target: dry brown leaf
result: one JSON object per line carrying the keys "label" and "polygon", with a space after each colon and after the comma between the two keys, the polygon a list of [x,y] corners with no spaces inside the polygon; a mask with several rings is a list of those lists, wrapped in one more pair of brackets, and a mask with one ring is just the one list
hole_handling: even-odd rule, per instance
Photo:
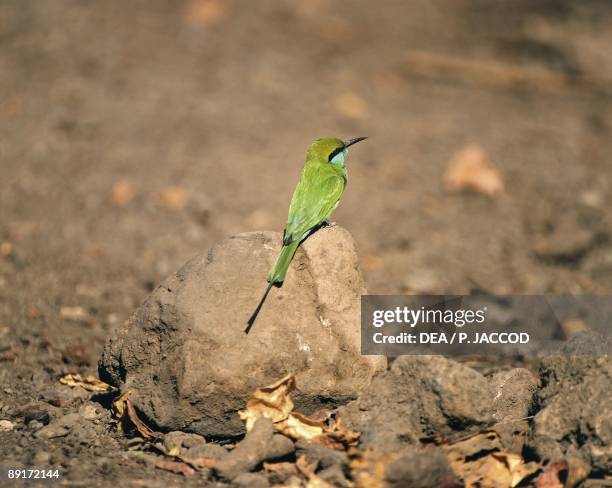
{"label": "dry brown leaf", "polygon": [[270,418],[274,422],[276,430],[285,435],[297,440],[305,440],[323,445],[335,449],[343,450],[347,447],[356,445],[359,441],[360,433],[350,431],[345,428],[340,418],[335,419],[330,426],[326,426],[326,421],[330,415],[325,415],[320,419],[311,418],[296,412],[292,412],[294,406],[289,393],[295,389],[295,380],[292,374],[288,374],[283,378],[269,386],[257,389],[247,403],[246,409],[238,413],[240,417],[246,424],[246,431],[250,431],[256,420],[262,417]]}
{"label": "dry brown leaf", "polygon": [[111,203],[116,206],[123,207],[127,205],[133,198],[135,193],[133,185],[129,182],[124,180],[119,180],[113,184],[111,192]]}
{"label": "dry brown leaf", "polygon": [[483,148],[477,145],[468,145],[455,154],[451,159],[444,177],[445,188],[449,191],[472,191],[492,197],[500,193],[504,190],[504,186],[502,178],[497,170],[488,158]]}
{"label": "dry brown leaf", "polygon": [[67,385],[71,387],[79,386],[88,391],[97,392],[107,392],[116,391],[116,388],[100,380],[92,375],[68,374],[59,379],[60,383]]}
{"label": "dry brown leaf", "polygon": [[521,456],[503,451],[499,437],[495,432],[483,432],[447,445],[442,446],[446,453],[450,466],[458,477],[462,479],[466,487],[477,487],[486,488],[509,487],[513,488],[526,478],[534,474],[540,467],[538,463],[532,462],[526,464]]}
{"label": "dry brown leaf", "polygon": [[310,441],[320,436],[325,434],[325,428],[322,421],[315,420],[298,413],[291,412],[286,419],[276,424],[276,429],[283,434],[298,440],[305,440]]}
{"label": "dry brown leaf", "polygon": [[126,398],[125,404],[127,411],[128,416],[131,422],[136,428],[143,438],[147,439],[152,438],[163,438],[163,434],[159,432],[154,431],[144,424],[144,423],[138,416],[129,398]]}
{"label": "dry brown leaf", "polygon": [[[331,440],[336,441],[344,447],[353,447],[358,445],[361,433],[355,431],[351,431],[346,428],[341,417],[338,417],[329,428],[326,429],[325,433],[325,437]],[[324,438],[318,438],[318,440],[322,440]]]}
{"label": "dry brown leaf", "polygon": [[156,462],[155,466],[156,468],[171,472],[177,474],[181,474],[184,476],[188,476],[193,474],[197,471],[187,464],[181,461],[174,461],[165,459],[161,459]]}
{"label": "dry brown leaf", "polygon": [[129,390],[116,397],[111,406],[111,410],[113,414],[113,418],[116,420],[123,420],[124,417],[127,410],[127,400],[130,395],[130,391]]}
{"label": "dry brown leaf", "polygon": [[230,4],[229,0],[189,0],[186,5],[184,15],[187,21],[195,25],[204,26],[212,26],[220,23],[227,17],[230,11]]}
{"label": "dry brown leaf", "polygon": [[268,386],[257,389],[247,403],[245,410],[239,412],[240,417],[246,424],[246,430],[249,432],[258,418],[263,417],[269,418],[276,423],[285,420],[293,409],[294,405],[290,397],[290,392],[295,389],[295,380],[293,374],[287,374],[285,377]]}
{"label": "dry brown leaf", "polygon": [[348,92],[340,95],[336,98],[335,103],[336,109],[342,116],[353,119],[362,119],[366,117],[367,113],[367,103],[362,97],[352,92]]}
{"label": "dry brown leaf", "polygon": [[184,208],[187,200],[186,194],[185,190],[179,187],[175,186],[171,186],[163,189],[160,193],[160,200],[163,206],[169,209],[174,210],[179,210]]}

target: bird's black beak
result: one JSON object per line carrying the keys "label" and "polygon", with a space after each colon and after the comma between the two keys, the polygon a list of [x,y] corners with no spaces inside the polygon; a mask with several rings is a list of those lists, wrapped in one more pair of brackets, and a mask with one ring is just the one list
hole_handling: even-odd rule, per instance
{"label": "bird's black beak", "polygon": [[355,137],[357,138],[352,138],[344,142],[345,149],[352,145],[364,140],[368,138],[366,137]]}

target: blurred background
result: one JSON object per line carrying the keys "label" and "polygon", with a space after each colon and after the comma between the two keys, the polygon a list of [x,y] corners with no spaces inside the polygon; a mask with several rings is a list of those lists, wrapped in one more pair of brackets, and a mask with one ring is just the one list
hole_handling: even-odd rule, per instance
{"label": "blurred background", "polygon": [[43,362],[56,373],[76,367],[92,368],[110,331],[127,317],[156,284],[194,255],[233,233],[261,230],[282,231],[307,146],[318,136],[370,136],[368,141],[350,150],[348,190],[333,219],[354,234],[370,293],[607,293],[612,285],[612,247],[608,240],[611,226],[612,126],[612,3],[604,0],[504,0],[354,1],[324,0],[204,0],[160,1],[3,0],[0,5],[0,334],[4,335],[1,360],[8,361],[21,349],[31,352],[24,361]]}

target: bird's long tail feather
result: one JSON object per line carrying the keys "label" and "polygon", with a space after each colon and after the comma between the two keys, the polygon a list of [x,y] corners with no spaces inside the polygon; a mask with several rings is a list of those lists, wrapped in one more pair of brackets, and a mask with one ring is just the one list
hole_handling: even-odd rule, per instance
{"label": "bird's long tail feather", "polygon": [[274,286],[280,287],[284,281],[286,273],[296,251],[301,241],[296,241],[283,246],[274,266],[268,276],[268,285],[257,307],[248,321],[244,333],[248,334],[252,327],[270,291],[273,285]]}
{"label": "bird's long tail feather", "polygon": [[260,301],[255,310],[247,322],[247,326],[244,331],[245,334],[248,334],[254,323],[271,289],[275,282],[270,282],[267,287]]}

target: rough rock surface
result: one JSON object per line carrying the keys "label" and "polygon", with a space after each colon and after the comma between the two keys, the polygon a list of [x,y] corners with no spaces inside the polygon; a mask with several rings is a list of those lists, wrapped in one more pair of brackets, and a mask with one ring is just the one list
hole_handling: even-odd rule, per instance
{"label": "rough rock surface", "polygon": [[537,398],[541,407],[535,417],[530,445],[542,459],[558,460],[564,457],[580,459],[590,465],[595,473],[605,473],[612,464],[612,408],[610,410],[612,385],[612,363],[609,355],[612,344],[609,337],[591,333],[582,333],[573,337],[561,349],[559,354],[543,358],[539,372],[541,385]]}
{"label": "rough rock surface", "polygon": [[367,386],[375,372],[385,367],[386,359],[360,356],[360,295],[365,292],[353,241],[349,233],[340,227],[323,228],[306,240],[297,252],[282,288],[272,290],[251,333],[245,337],[243,330],[266,285],[266,276],[280,248],[282,235],[270,232],[241,234],[223,241],[207,252],[197,256],[155,290],[106,346],[99,368],[101,378],[131,392],[131,399],[138,410],[160,429],[192,432],[212,437],[238,436],[244,432],[238,413],[255,389],[277,380],[290,371],[296,376],[298,390],[294,395],[297,410],[308,413],[322,406],[328,407],[348,402]]}
{"label": "rough rock surface", "polygon": [[448,433],[455,430],[494,421],[491,405],[495,394],[495,388],[487,379],[475,370],[440,356],[404,356],[395,360],[390,370],[376,377],[359,399],[342,408],[342,415],[352,428],[362,433],[362,441],[365,447],[371,447],[385,451],[395,450],[411,444],[417,444],[421,438],[434,433]]}
{"label": "rough rock surface", "polygon": [[274,424],[270,419],[260,418],[255,423],[253,427],[235,448],[214,466],[214,471],[223,479],[232,480],[242,474],[252,470],[264,461],[272,461],[281,459],[293,453],[294,449],[293,442],[288,438],[279,434],[275,434]]}
{"label": "rough rock surface", "polygon": [[406,487],[419,488],[442,487],[453,487],[462,486],[457,481],[444,453],[439,449],[418,450],[413,448],[409,448],[403,451],[402,456],[388,465],[385,470],[385,479],[387,488],[402,488]]}

